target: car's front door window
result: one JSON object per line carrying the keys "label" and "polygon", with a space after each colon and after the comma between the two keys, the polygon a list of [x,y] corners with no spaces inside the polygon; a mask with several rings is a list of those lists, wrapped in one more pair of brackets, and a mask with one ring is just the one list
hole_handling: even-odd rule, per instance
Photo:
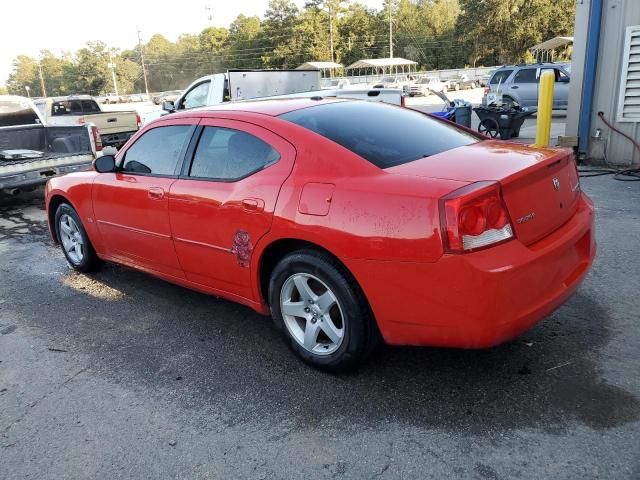
{"label": "car's front door window", "polygon": [[211,81],[206,81],[201,83],[190,90],[184,97],[179,108],[184,109],[189,109],[198,107],[205,106],[207,102]]}
{"label": "car's front door window", "polygon": [[172,126],[163,126],[152,129],[143,134],[126,152],[122,166],[123,172],[152,175],[170,176],[175,175],[182,152],[190,137],[194,127],[187,125],[174,125]]}

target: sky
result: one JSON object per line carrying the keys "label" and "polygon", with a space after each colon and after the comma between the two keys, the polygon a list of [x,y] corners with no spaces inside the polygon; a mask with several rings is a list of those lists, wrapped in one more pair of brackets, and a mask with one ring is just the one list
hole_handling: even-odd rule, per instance
{"label": "sky", "polygon": [[[239,14],[263,16],[270,0],[168,0],[156,2],[136,0],[107,0],[100,2],[88,2],[84,0],[4,0],[2,7],[2,15],[0,21],[0,85],[4,84],[12,69],[12,61],[19,53],[37,57],[41,50],[47,49],[56,54],[66,51],[74,51],[82,47],[87,41],[102,40],[110,46],[120,48],[130,48],[137,43],[137,27],[141,30],[143,41],[158,32],[173,41],[182,33],[198,33],[204,28],[211,25],[227,27]],[[383,0],[358,0],[372,8],[380,8]],[[301,7],[306,0],[293,0]],[[213,18],[210,22],[208,7]]]}

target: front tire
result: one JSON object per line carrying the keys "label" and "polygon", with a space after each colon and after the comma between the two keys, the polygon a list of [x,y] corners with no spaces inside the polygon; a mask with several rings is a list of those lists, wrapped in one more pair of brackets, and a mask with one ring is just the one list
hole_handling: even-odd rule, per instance
{"label": "front tire", "polygon": [[56,211],[55,218],[55,224],[57,239],[68,262],[73,268],[81,272],[89,272],[95,270],[101,263],[95,251],[83,226],[79,216],[75,210],[68,203],[62,203]]}
{"label": "front tire", "polygon": [[288,255],[279,262],[272,273],[269,288],[269,298],[273,320],[276,326],[282,333],[288,346],[305,362],[317,368],[335,372],[345,371],[356,366],[372,351],[379,341],[379,334],[365,298],[355,281],[339,262],[328,254],[314,250],[299,250]]}

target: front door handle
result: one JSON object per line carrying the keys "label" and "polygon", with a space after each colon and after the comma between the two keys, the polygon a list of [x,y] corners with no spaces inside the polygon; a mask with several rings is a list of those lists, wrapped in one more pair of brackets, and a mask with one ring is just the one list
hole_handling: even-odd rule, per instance
{"label": "front door handle", "polygon": [[160,200],[164,198],[164,193],[165,193],[163,189],[159,187],[150,187],[148,191],[148,194],[149,198],[156,200]]}
{"label": "front door handle", "polygon": [[264,210],[264,201],[260,199],[254,198],[248,198],[242,200],[242,206],[244,210],[251,212],[259,212]]}
{"label": "front door handle", "polygon": [[516,89],[520,88],[516,85],[515,85],[510,88],[514,89]]}

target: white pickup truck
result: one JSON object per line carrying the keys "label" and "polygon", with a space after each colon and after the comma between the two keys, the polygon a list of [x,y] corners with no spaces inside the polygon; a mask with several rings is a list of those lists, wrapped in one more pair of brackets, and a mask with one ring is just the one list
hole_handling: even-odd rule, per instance
{"label": "white pickup truck", "polygon": [[16,193],[22,190],[29,190],[40,184],[45,183],[50,177],[87,168],[97,156],[102,148],[97,129],[93,124],[70,126],[46,126],[42,117],[32,101],[22,96],[0,96],[0,192]]}
{"label": "white pickup truck", "polygon": [[51,126],[61,126],[82,125],[88,123],[94,124],[98,129],[103,145],[119,148],[140,128],[142,122],[138,113],[134,111],[121,111],[103,112],[95,99],[87,95],[47,98],[35,100],[35,104],[44,119],[45,124]]}
{"label": "white pickup truck", "polygon": [[201,77],[188,86],[174,102],[166,101],[162,104],[163,111],[151,112],[145,115],[145,122],[158,118],[163,115],[177,111],[199,107],[215,105],[229,101],[241,101],[266,98],[285,98],[318,96],[359,99],[371,101],[378,101],[402,106],[404,99],[401,88],[376,88],[322,89],[320,70],[229,70],[228,72]]}

